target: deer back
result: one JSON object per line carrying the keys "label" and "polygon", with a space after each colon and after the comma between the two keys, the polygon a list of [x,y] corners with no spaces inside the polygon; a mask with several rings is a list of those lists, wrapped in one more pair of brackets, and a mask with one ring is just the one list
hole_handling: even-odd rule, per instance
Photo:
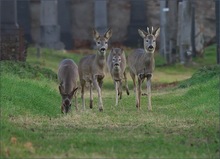
{"label": "deer back", "polygon": [[136,49],[135,51],[128,56],[128,65],[130,69],[133,73],[137,75],[141,73],[143,73],[147,74],[152,73],[155,67],[154,56],[154,54],[148,53],[143,49]]}
{"label": "deer back", "polygon": [[60,83],[60,85],[61,85],[64,92],[62,92],[67,94],[71,93],[77,86],[77,81],[79,76],[78,73],[78,67],[73,60],[69,59],[65,59],[62,61],[61,62],[59,66],[58,73],[58,79]]}

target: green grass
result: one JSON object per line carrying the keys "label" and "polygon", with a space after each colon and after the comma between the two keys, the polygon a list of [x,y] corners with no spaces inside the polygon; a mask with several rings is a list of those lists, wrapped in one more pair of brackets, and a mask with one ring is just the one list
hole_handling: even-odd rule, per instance
{"label": "green grass", "polygon": [[45,54],[40,59],[36,59],[33,54],[28,57],[28,63],[0,62],[1,66],[1,94],[0,98],[1,106],[1,126],[0,124],[1,136],[0,141],[1,147],[0,154],[1,158],[219,158],[219,134],[219,66],[207,66],[197,70],[197,68],[186,68],[182,65],[178,65],[174,68],[167,66],[163,68],[156,68],[154,84],[167,83],[176,81],[180,81],[181,77],[184,79],[193,74],[191,78],[180,82],[176,87],[161,89],[153,89],[152,99],[153,107],[153,112],[147,112],[147,98],[142,96],[141,111],[136,111],[134,94],[130,87],[131,94],[128,96],[124,93],[118,107],[114,107],[115,97],[113,85],[111,78],[105,79],[103,89],[104,112],[100,113],[97,106],[97,94],[94,90],[94,109],[89,109],[88,105],[89,94],[86,90],[86,101],[87,107],[86,111],[81,111],[81,101],[79,97],[78,101],[80,109],[77,113],[74,108],[68,115],[61,115],[60,110],[61,98],[58,91],[56,77],[56,73],[57,65],[62,58],[73,58],[78,63],[80,55],[46,50]]}

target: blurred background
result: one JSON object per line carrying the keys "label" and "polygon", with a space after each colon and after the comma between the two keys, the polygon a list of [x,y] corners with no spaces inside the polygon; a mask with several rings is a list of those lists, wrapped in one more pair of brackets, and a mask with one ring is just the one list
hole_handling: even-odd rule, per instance
{"label": "blurred background", "polygon": [[[168,64],[179,62],[184,63],[188,63],[192,58],[197,56],[202,57],[204,53],[204,48],[217,42],[216,30],[217,22],[219,25],[219,0],[128,0],[0,0],[1,13],[0,17],[1,23],[1,59],[8,59],[17,58],[21,60],[25,60],[25,51],[28,46],[33,46],[37,48],[49,48],[59,50],[64,50],[89,49],[93,48],[92,28],[96,28],[99,32],[104,33],[107,29],[111,27],[113,31],[113,35],[110,42],[110,47],[131,47],[129,48],[143,47],[142,40],[138,34],[137,29],[142,29],[146,30],[147,26],[156,28],[161,27],[161,32],[157,47],[159,52],[165,59]],[[14,52],[13,57],[8,57],[10,52]],[[15,52],[23,52],[17,54]],[[218,19],[216,22],[216,16]]]}

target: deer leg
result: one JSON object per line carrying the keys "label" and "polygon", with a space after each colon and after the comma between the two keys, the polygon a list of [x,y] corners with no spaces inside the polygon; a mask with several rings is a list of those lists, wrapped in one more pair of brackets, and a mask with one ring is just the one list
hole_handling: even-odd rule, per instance
{"label": "deer leg", "polygon": [[151,101],[151,76],[153,75],[149,74],[147,76],[147,87],[148,101],[148,110],[151,111],[152,110]]}
{"label": "deer leg", "polygon": [[78,106],[77,95],[75,94],[74,96],[75,100],[74,98],[75,102],[75,108],[77,112],[78,110]]}
{"label": "deer leg", "polygon": [[[138,79],[140,79],[141,85],[144,81],[145,77],[146,76],[142,73],[138,75]],[[146,96],[147,94],[148,93],[141,93],[142,96]],[[141,91],[142,92],[142,86],[140,89]]]}
{"label": "deer leg", "polygon": [[92,110],[93,106],[93,85],[91,80],[90,82],[90,107]]}
{"label": "deer leg", "polygon": [[118,87],[118,91],[119,99],[122,99],[122,81],[121,80],[117,82],[119,83]]}
{"label": "deer leg", "polygon": [[134,88],[134,92],[136,92],[136,83],[135,74],[130,71],[130,75],[132,79],[133,83],[133,88],[134,86],[133,90]]}
{"label": "deer leg", "polygon": [[131,94],[129,92],[129,90],[127,80],[126,71],[124,73],[125,85],[127,95]]}
{"label": "deer leg", "polygon": [[83,110],[85,110],[85,102],[84,93],[85,81],[81,81],[81,92],[82,106]]}
{"label": "deer leg", "polygon": [[115,88],[116,96],[116,100],[115,104],[117,107],[118,103],[118,92],[119,94],[118,89],[118,82],[116,81],[114,81]]}
{"label": "deer leg", "polygon": [[133,88],[135,93],[136,105],[137,109],[139,106],[138,93],[138,91],[136,85],[136,81],[135,74],[130,71],[130,75],[132,79],[133,83],[133,87],[135,88]]}
{"label": "deer leg", "polygon": [[98,83],[101,90],[102,89],[103,81],[102,79],[98,79]]}
{"label": "deer leg", "polygon": [[138,80],[138,87],[136,93],[137,98],[136,96],[137,100],[137,102],[136,106],[138,109],[139,111],[140,109],[140,103],[141,91],[141,87],[142,81],[139,77]]}
{"label": "deer leg", "polygon": [[93,78],[93,83],[98,93],[98,97],[99,105],[98,103],[99,111],[103,111],[103,106],[101,89],[97,80],[97,76],[95,75]]}

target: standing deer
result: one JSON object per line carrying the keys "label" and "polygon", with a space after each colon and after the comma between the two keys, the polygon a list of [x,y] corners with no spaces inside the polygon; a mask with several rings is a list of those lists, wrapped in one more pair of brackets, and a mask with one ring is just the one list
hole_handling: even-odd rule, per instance
{"label": "standing deer", "polygon": [[96,41],[97,53],[95,54],[89,55],[82,58],[79,63],[79,73],[81,88],[81,89],[82,106],[84,110],[85,108],[84,89],[86,82],[89,82],[90,92],[90,108],[93,108],[93,85],[94,85],[98,93],[98,98],[99,104],[98,102],[99,111],[103,111],[103,106],[101,90],[104,76],[105,76],[106,58],[106,51],[108,47],[108,43],[109,39],[112,35],[112,31],[110,28],[102,37],[94,28],[93,32],[93,36],[95,43]]}
{"label": "standing deer", "polygon": [[77,95],[76,93],[78,88],[77,85],[77,81],[79,76],[78,73],[78,67],[73,60],[69,59],[65,59],[60,63],[58,71],[58,79],[60,83],[59,88],[60,93],[62,97],[62,101],[61,110],[62,113],[68,113],[71,107],[71,101],[74,95],[75,101],[75,106],[76,110],[78,110],[77,103]]}
{"label": "standing deer", "polygon": [[127,95],[129,95],[128,85],[127,83],[126,70],[125,72],[126,66],[126,59],[125,54],[123,50],[124,49],[117,48],[113,48],[109,54],[107,59],[107,63],[108,69],[111,75],[113,80],[114,80],[115,89],[116,93],[116,102],[115,104],[117,107],[118,103],[118,96],[119,96],[121,100],[122,97],[122,81],[123,77],[125,80],[125,84]]}
{"label": "standing deer", "polygon": [[[147,32],[144,31],[139,29],[138,30],[139,35],[143,38],[144,44],[144,49],[138,49],[128,56],[128,64],[130,72],[131,77],[133,81],[135,93],[136,93],[136,106],[139,110],[140,108],[140,103],[141,89],[141,85],[146,77],[147,79],[147,86],[148,106],[148,110],[152,110],[151,101],[151,79],[152,75],[155,65],[154,57],[154,53],[156,46],[156,38],[158,37],[160,30],[160,28],[158,28],[154,31],[152,26],[151,33],[149,28],[147,28]],[[138,88],[136,88],[136,77],[137,75],[138,83]]]}

